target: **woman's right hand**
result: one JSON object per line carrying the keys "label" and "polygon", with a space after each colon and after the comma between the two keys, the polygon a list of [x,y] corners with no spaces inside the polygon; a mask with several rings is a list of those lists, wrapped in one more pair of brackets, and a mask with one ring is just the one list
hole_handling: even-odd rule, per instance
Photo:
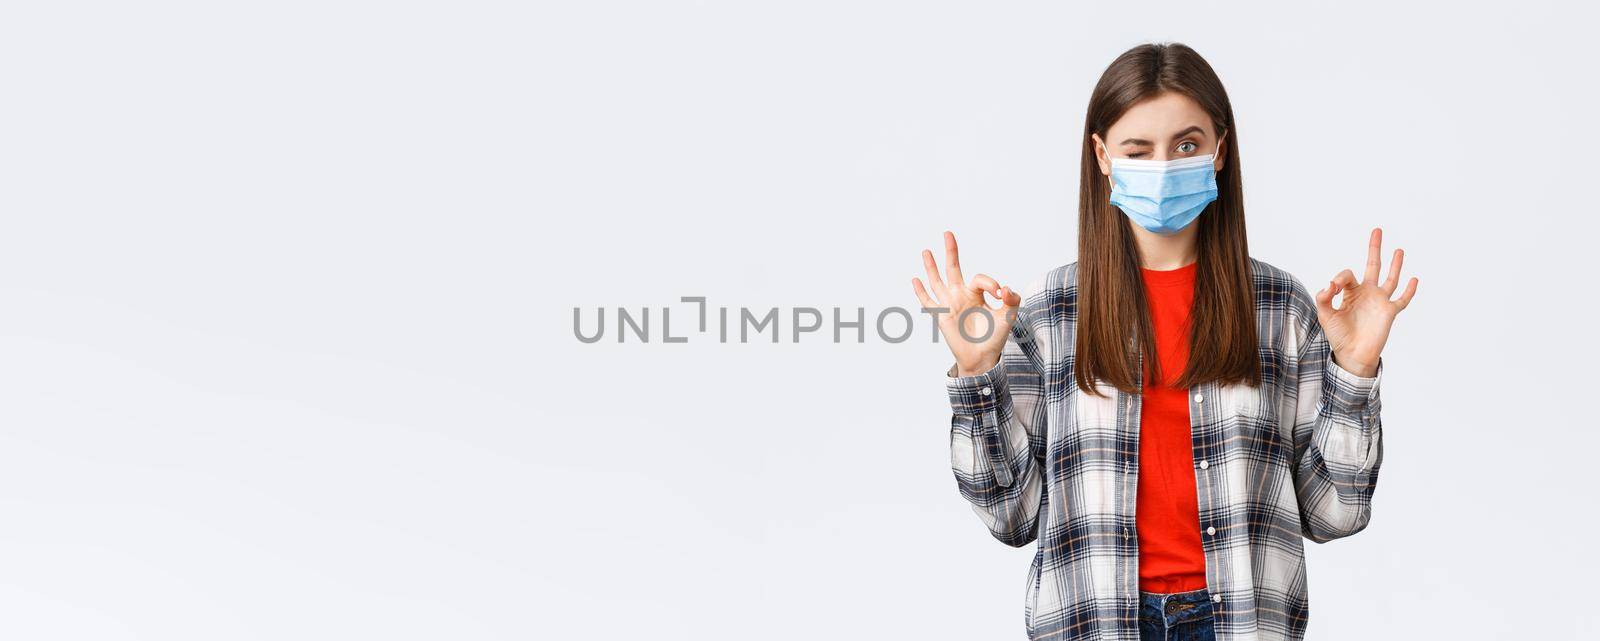
{"label": "woman's right hand", "polygon": [[[947,310],[938,314],[938,326],[956,360],[957,371],[960,376],[970,376],[986,372],[998,364],[1021,302],[1021,296],[1008,287],[1002,287],[992,277],[979,273],[969,283],[965,282],[960,268],[957,245],[953,233],[946,231],[944,237],[947,265],[944,280],[940,276],[932,251],[924,250],[922,254],[925,271],[933,294],[915,277],[912,281],[914,290],[925,309],[941,307]],[[986,293],[1000,301],[1001,306],[990,306],[984,298]]]}

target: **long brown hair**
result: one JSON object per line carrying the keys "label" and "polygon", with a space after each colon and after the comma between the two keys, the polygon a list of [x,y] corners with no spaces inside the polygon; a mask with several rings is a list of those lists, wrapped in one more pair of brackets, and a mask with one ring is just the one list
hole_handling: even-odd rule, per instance
{"label": "long brown hair", "polygon": [[1081,168],[1075,376],[1078,387],[1094,395],[1096,378],[1129,394],[1142,392],[1143,379],[1135,374],[1141,354],[1153,380],[1164,380],[1156,350],[1131,220],[1109,201],[1109,185],[1099,169],[1092,133],[1105,140],[1108,128],[1135,104],[1168,91],[1191,97],[1210,115],[1217,136],[1223,136],[1223,168],[1217,176],[1218,196],[1198,218],[1198,256],[1194,302],[1191,318],[1189,361],[1174,386],[1185,389],[1208,381],[1260,383],[1252,273],[1247,245],[1237,135],[1231,105],[1221,81],[1202,56],[1183,44],[1143,44],[1120,55],[1107,68],[1091,94],[1085,122]]}

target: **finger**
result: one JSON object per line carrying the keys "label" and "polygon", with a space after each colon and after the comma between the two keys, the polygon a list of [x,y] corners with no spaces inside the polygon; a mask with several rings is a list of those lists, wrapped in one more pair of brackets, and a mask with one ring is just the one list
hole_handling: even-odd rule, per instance
{"label": "finger", "polygon": [[1407,287],[1400,298],[1396,302],[1398,310],[1404,310],[1408,305],[1415,293],[1417,289],[1419,281],[1417,277],[1412,277],[1409,281]]}
{"label": "finger", "polygon": [[1382,233],[1381,228],[1374,228],[1369,237],[1368,257],[1363,277],[1361,282],[1376,282],[1380,271],[1380,258],[1382,239]]}
{"label": "finger", "polygon": [[931,297],[923,285],[920,279],[914,277],[912,281],[914,292],[919,299],[924,309],[934,308],[939,306]]}
{"label": "finger", "polygon": [[1396,289],[1400,276],[1404,258],[1402,249],[1397,248],[1394,252],[1392,257],[1387,279],[1386,279],[1380,288],[1387,294],[1392,296]]}
{"label": "finger", "polygon": [[1330,315],[1336,311],[1332,305],[1333,299],[1338,290],[1335,282],[1330,280],[1328,286],[1317,292],[1315,296],[1316,305],[1319,316]]}
{"label": "finger", "polygon": [[[974,276],[968,287],[977,292],[987,292],[992,295],[998,300],[1001,296],[1001,286],[991,277],[981,273]],[[980,294],[980,301],[983,296]],[[997,309],[992,306],[991,309]]]}
{"label": "finger", "polygon": [[947,258],[946,275],[950,285],[959,287],[964,285],[964,281],[959,262],[958,249],[954,233],[947,230],[944,235]]}
{"label": "finger", "polygon": [[1359,283],[1351,269],[1345,269],[1335,276],[1333,280],[1334,286],[1336,293],[1354,289]]}
{"label": "finger", "polygon": [[1329,286],[1325,291],[1327,296],[1327,306],[1323,311],[1330,313],[1336,311],[1332,306],[1332,301],[1334,296],[1356,285],[1353,272],[1347,268],[1339,273],[1330,281]]}
{"label": "finger", "polygon": [[1015,322],[1021,302],[1021,296],[1008,287],[1002,287],[999,297],[1002,305],[997,311],[1001,311],[1001,316],[1008,326]]}
{"label": "finger", "polygon": [[935,294],[936,299],[942,301],[943,297],[942,294],[947,291],[946,285],[940,277],[938,273],[938,269],[932,253],[930,250],[925,249],[922,255],[928,284]]}
{"label": "finger", "polygon": [[1016,292],[1008,287],[1003,288],[1001,297],[1003,304],[1007,307],[1015,308],[1020,306],[1022,302],[1022,297]]}

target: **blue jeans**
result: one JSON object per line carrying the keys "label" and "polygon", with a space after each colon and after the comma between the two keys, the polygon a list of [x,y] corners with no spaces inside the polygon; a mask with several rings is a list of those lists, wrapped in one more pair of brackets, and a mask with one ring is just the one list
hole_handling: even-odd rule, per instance
{"label": "blue jeans", "polygon": [[1176,593],[1141,592],[1141,605],[1139,615],[1140,641],[1215,641],[1213,602],[1207,590],[1203,588],[1195,591]]}

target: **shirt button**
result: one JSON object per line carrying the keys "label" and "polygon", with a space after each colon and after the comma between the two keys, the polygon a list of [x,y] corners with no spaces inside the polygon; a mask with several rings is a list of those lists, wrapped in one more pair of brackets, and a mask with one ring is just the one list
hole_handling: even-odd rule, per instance
{"label": "shirt button", "polygon": [[1221,594],[1217,594],[1212,596],[1212,598],[1213,602],[1217,602],[1219,603],[1221,602],[1223,598]]}
{"label": "shirt button", "polygon": [[1210,466],[1207,460],[1201,460],[1199,463],[1199,467],[1202,469],[1206,469]]}
{"label": "shirt button", "polygon": [[1199,403],[1203,401],[1203,397],[1201,393],[1196,393],[1193,398],[1196,403]]}
{"label": "shirt button", "polygon": [[992,391],[991,387],[986,386],[979,391],[980,395],[987,396],[991,395]]}
{"label": "shirt button", "polygon": [[1215,535],[1216,531],[1216,527],[1208,527],[1207,530],[1207,534],[1210,535]]}

